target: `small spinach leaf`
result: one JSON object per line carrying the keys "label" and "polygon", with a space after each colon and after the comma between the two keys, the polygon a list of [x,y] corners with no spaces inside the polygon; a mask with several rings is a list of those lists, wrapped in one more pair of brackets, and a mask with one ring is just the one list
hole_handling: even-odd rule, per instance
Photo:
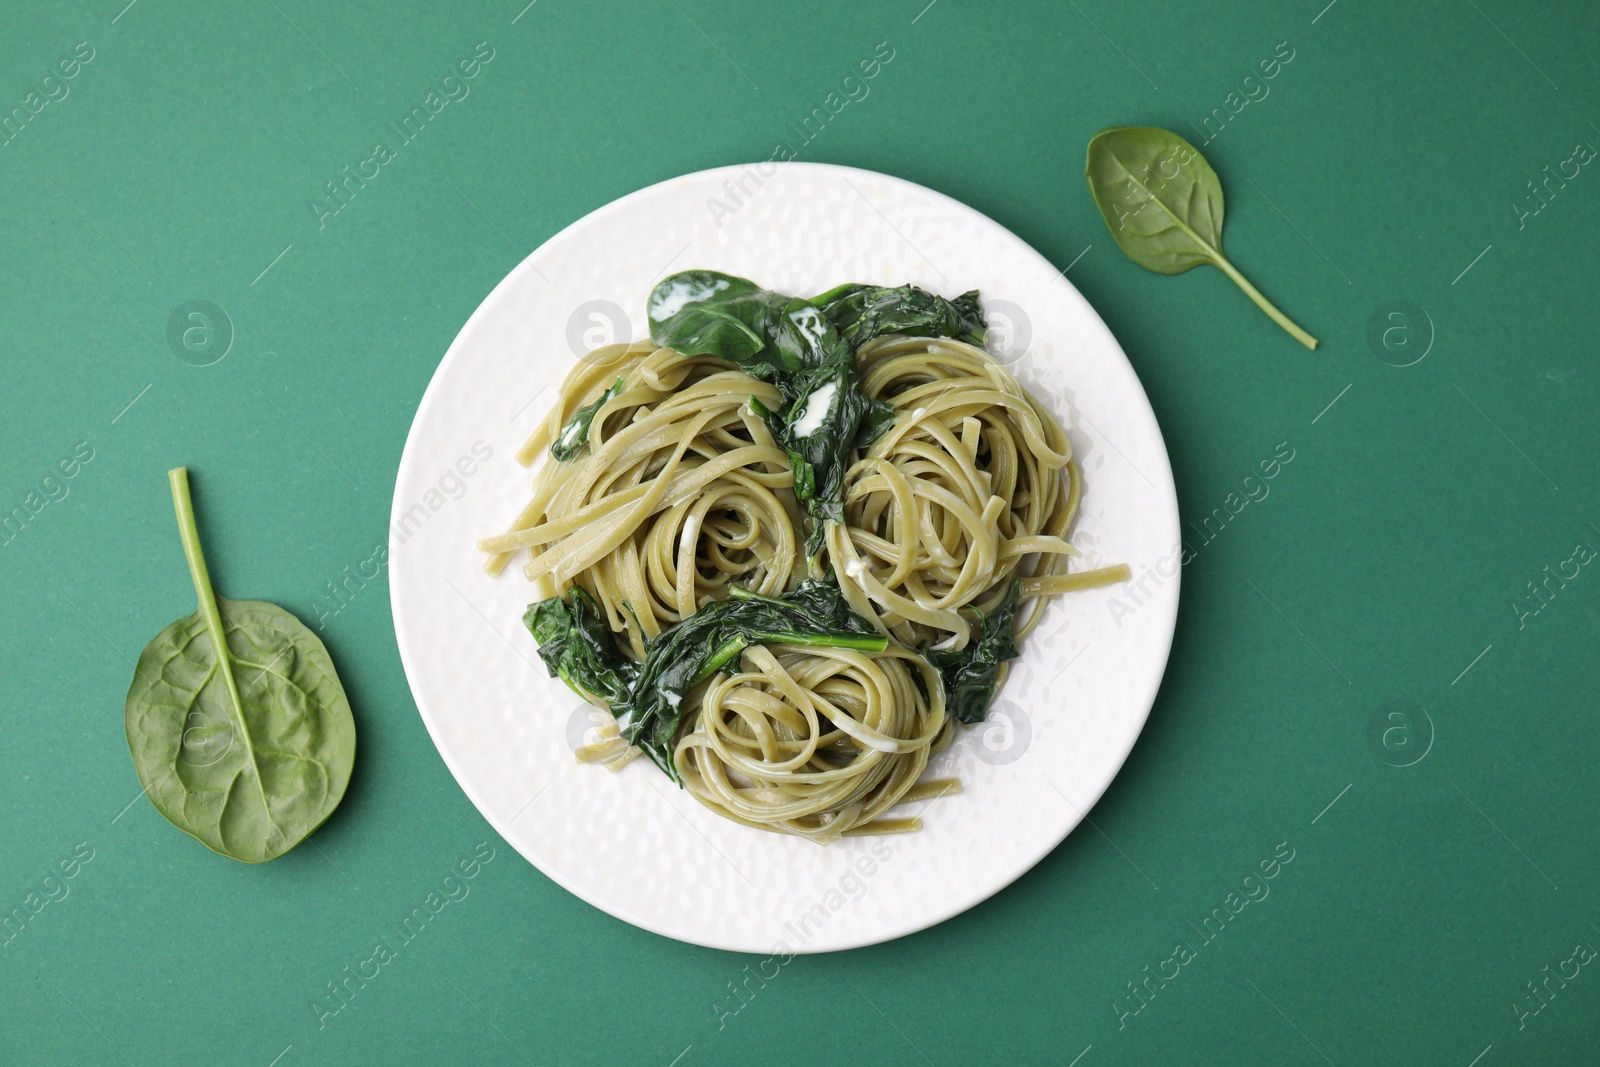
{"label": "small spinach leaf", "polygon": [[200,546],[185,468],[168,472],[180,533],[200,608],[162,630],[141,653],[125,704],[126,735],[136,770],[152,803],[170,822],[220,854],[251,863],[271,860],[295,847],[331,814],[346,793],[357,739],[348,701],[324,644],[292,614],[266,601],[231,601],[214,593]]}
{"label": "small spinach leaf", "polygon": [[618,653],[610,632],[592,595],[580,586],[572,586],[569,601],[557,596],[529,606],[523,621],[538,643],[539,654],[552,677],[560,677],[570,688],[587,699],[597,699],[609,705],[625,699],[639,666]]}
{"label": "small spinach leaf", "polygon": [[1222,250],[1223,196],[1218,176],[1203,156],[1183,138],[1164,129],[1113,127],[1101,130],[1089,142],[1085,171],[1087,185],[1115,240],[1132,261],[1160,274],[1178,274],[1207,263],[1219,268],[1244,291],[1257,306],[1306,347],[1314,350],[1319,342],[1280,312],[1234,267]]}
{"label": "small spinach leaf", "polygon": [[595,401],[578,409],[549,448],[556,461],[564,462],[569,460],[586,444],[593,419],[601,407],[622,392],[625,379],[619,376],[613,384]]}
{"label": "small spinach leaf", "polygon": [[982,722],[997,691],[1000,665],[1020,654],[1015,637],[1015,623],[1021,600],[1021,583],[1013,579],[999,604],[982,619],[977,636],[961,650],[926,650],[923,655],[939,672],[944,685],[947,712],[964,723]]}
{"label": "small spinach leaf", "polygon": [[786,451],[794,474],[794,492],[815,521],[807,545],[808,554],[819,552],[825,532],[825,521],[843,521],[843,485],[851,448],[869,442],[894,421],[894,410],[889,404],[869,398],[859,389],[860,377],[849,354],[842,359],[834,359],[788,377],[779,388],[786,403],[774,413],[753,397],[750,404],[771,426],[776,443]]}
{"label": "small spinach leaf", "polygon": [[949,337],[982,347],[985,343],[986,323],[976,290],[965,293],[951,301],[911,285],[892,288],[848,284],[820,295],[813,300],[833,324],[853,352],[877,337],[893,334],[922,337]]}

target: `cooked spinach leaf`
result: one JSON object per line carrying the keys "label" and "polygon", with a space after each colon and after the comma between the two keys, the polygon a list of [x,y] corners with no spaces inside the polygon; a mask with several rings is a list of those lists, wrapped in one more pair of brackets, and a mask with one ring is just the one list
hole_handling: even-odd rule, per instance
{"label": "cooked spinach leaf", "polygon": [[761,380],[772,381],[781,372],[792,372],[801,368],[797,356],[788,361],[779,356],[776,340],[780,319],[792,298],[762,288],[747,279],[705,270],[690,270],[670,276],[655,287],[646,306],[652,341],[690,355],[713,355],[734,363]]}
{"label": "cooked spinach leaf", "polygon": [[698,269],[673,275],[656,286],[647,305],[653,342],[690,354],[717,356],[778,387],[781,403],[774,409],[752,400],[752,408],[766,420],[793,466],[795,494],[815,521],[808,540],[808,553],[820,551],[826,520],[841,521],[843,483],[851,448],[866,446],[895,420],[892,406],[862,393],[854,354],[867,341],[892,333],[957,338],[982,345],[985,327],[977,292],[968,292],[952,302],[915,287],[842,286],[813,299],[792,298],[759,287],[746,279]]}
{"label": "cooked spinach leaf", "polygon": [[793,470],[795,495],[815,521],[806,546],[811,555],[820,550],[827,520],[843,521],[843,481],[850,462],[849,450],[863,440],[867,444],[894,421],[893,406],[867,397],[859,388],[859,375],[847,351],[842,359],[833,359],[785,378],[779,388],[784,401],[775,412],[752,396],[751,407],[768,422],[777,444],[785,450]]}
{"label": "cooked spinach leaf", "polygon": [[813,299],[854,352],[869,341],[885,335],[898,334],[911,336],[953,338],[980,346],[985,342],[986,325],[976,289],[950,301],[914,286],[890,288],[852,284],[836,288]]}
{"label": "cooked spinach leaf", "polygon": [[981,722],[985,717],[997,690],[1000,664],[1019,655],[1014,628],[1021,600],[1021,583],[1013,579],[999,604],[982,619],[978,634],[961,650],[926,650],[923,655],[940,673],[944,685],[947,713],[967,724]]}
{"label": "cooked spinach leaf", "polygon": [[152,803],[170,822],[220,854],[249,863],[271,860],[295,847],[331,814],[346,793],[357,739],[348,701],[324,644],[292,614],[267,602],[228,600],[215,593],[201,549],[185,467],[168,473],[180,534],[199,603],[198,611],[165,627],[140,655],[125,704],[125,732],[136,770]]}
{"label": "cooked spinach leaf", "polygon": [[1093,198],[1119,247],[1136,263],[1160,274],[1177,274],[1205,264],[1215,265],[1237,284],[1257,306],[1307,348],[1316,349],[1318,341],[1286,317],[1234,267],[1222,250],[1223,196],[1219,178],[1204,157],[1182,137],[1164,129],[1113,127],[1100,130],[1088,144],[1085,178]]}
{"label": "cooked spinach leaf", "polygon": [[587,592],[573,586],[570,602],[557,597],[532,605],[524,617],[547,668],[581,695],[596,694],[608,702],[625,740],[641,748],[673,781],[680,781],[672,757],[672,741],[682,722],[684,696],[690,688],[736,662],[743,649],[753,644],[790,644],[883,651],[888,640],[849,608],[832,574],[803,582],[795,589],[774,598],[731,586],[729,600],[710,603],[650,641],[644,661],[637,665],[622,658]]}
{"label": "cooked spinach leaf", "polygon": [[529,606],[523,621],[538,643],[539,654],[552,677],[559,677],[581,695],[598,699],[609,705],[625,699],[639,666],[620,654],[596,602],[587,590],[573,586],[568,601],[556,596]]}
{"label": "cooked spinach leaf", "polygon": [[549,448],[556,461],[569,461],[587,442],[590,426],[599,409],[622,392],[625,378],[619,376],[613,384],[595,401],[578,409]]}

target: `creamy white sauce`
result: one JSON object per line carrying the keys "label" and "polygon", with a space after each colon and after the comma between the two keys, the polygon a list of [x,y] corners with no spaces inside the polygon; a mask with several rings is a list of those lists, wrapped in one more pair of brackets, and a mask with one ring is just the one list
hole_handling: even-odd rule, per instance
{"label": "creamy white sauce", "polygon": [[818,309],[811,307],[804,307],[790,314],[790,319],[801,332],[805,336],[814,343],[819,342],[826,328],[826,321]]}
{"label": "creamy white sauce", "polygon": [[859,583],[865,576],[867,572],[867,568],[864,560],[859,559],[855,559],[848,562],[845,566],[845,573],[852,579]]}
{"label": "creamy white sauce", "polygon": [[719,279],[714,283],[697,285],[685,279],[680,279],[664,289],[658,289],[653,295],[649,310],[649,318],[658,321],[668,319],[689,303],[705,300],[717,292],[730,287],[727,279]]}
{"label": "creamy white sauce", "polygon": [[674,708],[680,707],[681,702],[681,696],[674,692],[668,691],[663,694],[666,701]]}
{"label": "creamy white sauce", "polygon": [[810,395],[804,412],[793,428],[796,436],[807,437],[821,428],[837,391],[837,382],[828,382]]}

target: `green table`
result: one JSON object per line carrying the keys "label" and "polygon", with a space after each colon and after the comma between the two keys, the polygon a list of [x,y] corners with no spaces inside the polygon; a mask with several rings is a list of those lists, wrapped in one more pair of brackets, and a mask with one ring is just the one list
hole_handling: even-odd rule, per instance
{"label": "green table", "polygon": [[[0,38],[0,293],[0,423],[5,741],[0,747],[1,1062],[24,1064],[677,1063],[1480,1064],[1591,1062],[1600,1013],[1595,772],[1600,479],[1595,475],[1600,176],[1579,160],[1600,143],[1600,10],[1591,5],[1299,3],[818,3],[790,12],[710,1],[319,5],[293,0],[223,6],[116,0],[6,13]],[[391,482],[418,397],[462,321],[518,259],[571,220],[641,185],[707,166],[769,158],[781,141],[803,158],[877,168],[942,190],[1003,222],[1064,267],[1126,347],[1164,427],[1191,549],[1171,666],[1142,740],[1087,824],[1012,888],[951,922],[882,947],[793,961],[763,981],[755,959],[686,946],[639,931],[572,898],[509,850],[466,800],[430,744],[401,675],[382,578],[326,598],[385,541]],[[164,471],[191,466],[214,575],[225,592],[277,601],[323,630],[353,703],[362,745],[348,798],[309,846],[259,868],[223,860],[176,831],[141,798],[123,737],[122,701],[139,648],[194,603],[172,521]],[[1161,279],[1115,249],[1080,179],[1086,139],[1109,124],[1163,124],[1204,145],[1229,194],[1228,247],[1240,268],[1325,344],[1303,351],[1214,270]],[[362,961],[474,851],[493,857],[373,977]],[[827,123],[803,123],[882,42],[894,59]],[[1244,480],[1281,446],[1294,454],[1263,497]]]}

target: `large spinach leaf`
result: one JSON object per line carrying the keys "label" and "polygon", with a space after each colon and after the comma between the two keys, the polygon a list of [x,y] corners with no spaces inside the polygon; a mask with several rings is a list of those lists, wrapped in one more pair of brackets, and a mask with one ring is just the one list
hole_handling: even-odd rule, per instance
{"label": "large spinach leaf", "polygon": [[810,554],[820,551],[827,521],[843,521],[843,485],[851,448],[866,446],[894,421],[893,407],[862,393],[854,354],[867,341],[892,333],[958,338],[982,345],[985,327],[977,292],[969,292],[952,302],[910,285],[892,289],[848,284],[808,301],[763,289],[746,279],[698,269],[670,276],[654,288],[648,306],[652,341],[689,354],[717,356],[778,387],[781,403],[770,409],[752,399],[752,407],[766,420],[793,465],[795,493],[815,522],[807,542]]}
{"label": "large spinach leaf", "polygon": [[1098,132],[1089,142],[1085,171],[1087,185],[1115,240],[1132,261],[1160,274],[1177,274],[1205,264],[1215,265],[1240,287],[1252,301],[1303,345],[1314,350],[1319,343],[1267,300],[1231,263],[1222,250],[1223,196],[1219,178],[1204,157],[1183,138],[1162,128],[1111,127]]}
{"label": "large spinach leaf", "polygon": [[547,668],[582,696],[599,696],[608,703],[625,739],[643,750],[673,781],[680,781],[672,757],[672,741],[682,722],[684,697],[691,687],[721,671],[752,644],[790,644],[883,651],[888,640],[849,608],[832,574],[808,581],[775,598],[731,586],[729,600],[710,603],[650,641],[642,664],[630,663],[618,652],[589,594],[574,586],[569,600],[555,597],[531,606],[524,619],[537,641]]}
{"label": "large spinach leaf", "polygon": [[1021,602],[1021,584],[1014,578],[999,604],[982,619],[978,634],[961,650],[926,650],[923,655],[939,672],[944,685],[947,712],[964,723],[977,723],[985,718],[998,686],[1000,666],[1006,661],[1017,657],[1020,652],[1015,638],[1015,622]]}
{"label": "large spinach leaf", "polygon": [[713,355],[734,363],[761,380],[772,381],[778,373],[799,370],[799,359],[785,360],[779,356],[776,339],[780,319],[792,298],[761,288],[747,279],[706,270],[691,270],[672,275],[655,286],[646,307],[653,342],[690,355]]}
{"label": "large spinach leaf", "polygon": [[357,739],[349,703],[324,644],[292,614],[266,601],[231,601],[214,593],[199,541],[185,468],[168,473],[180,534],[199,602],[198,610],[164,628],[140,655],[125,706],[126,735],[136,770],[152,803],[170,822],[220,854],[249,863],[271,860],[295,847],[331,814],[346,793]]}

